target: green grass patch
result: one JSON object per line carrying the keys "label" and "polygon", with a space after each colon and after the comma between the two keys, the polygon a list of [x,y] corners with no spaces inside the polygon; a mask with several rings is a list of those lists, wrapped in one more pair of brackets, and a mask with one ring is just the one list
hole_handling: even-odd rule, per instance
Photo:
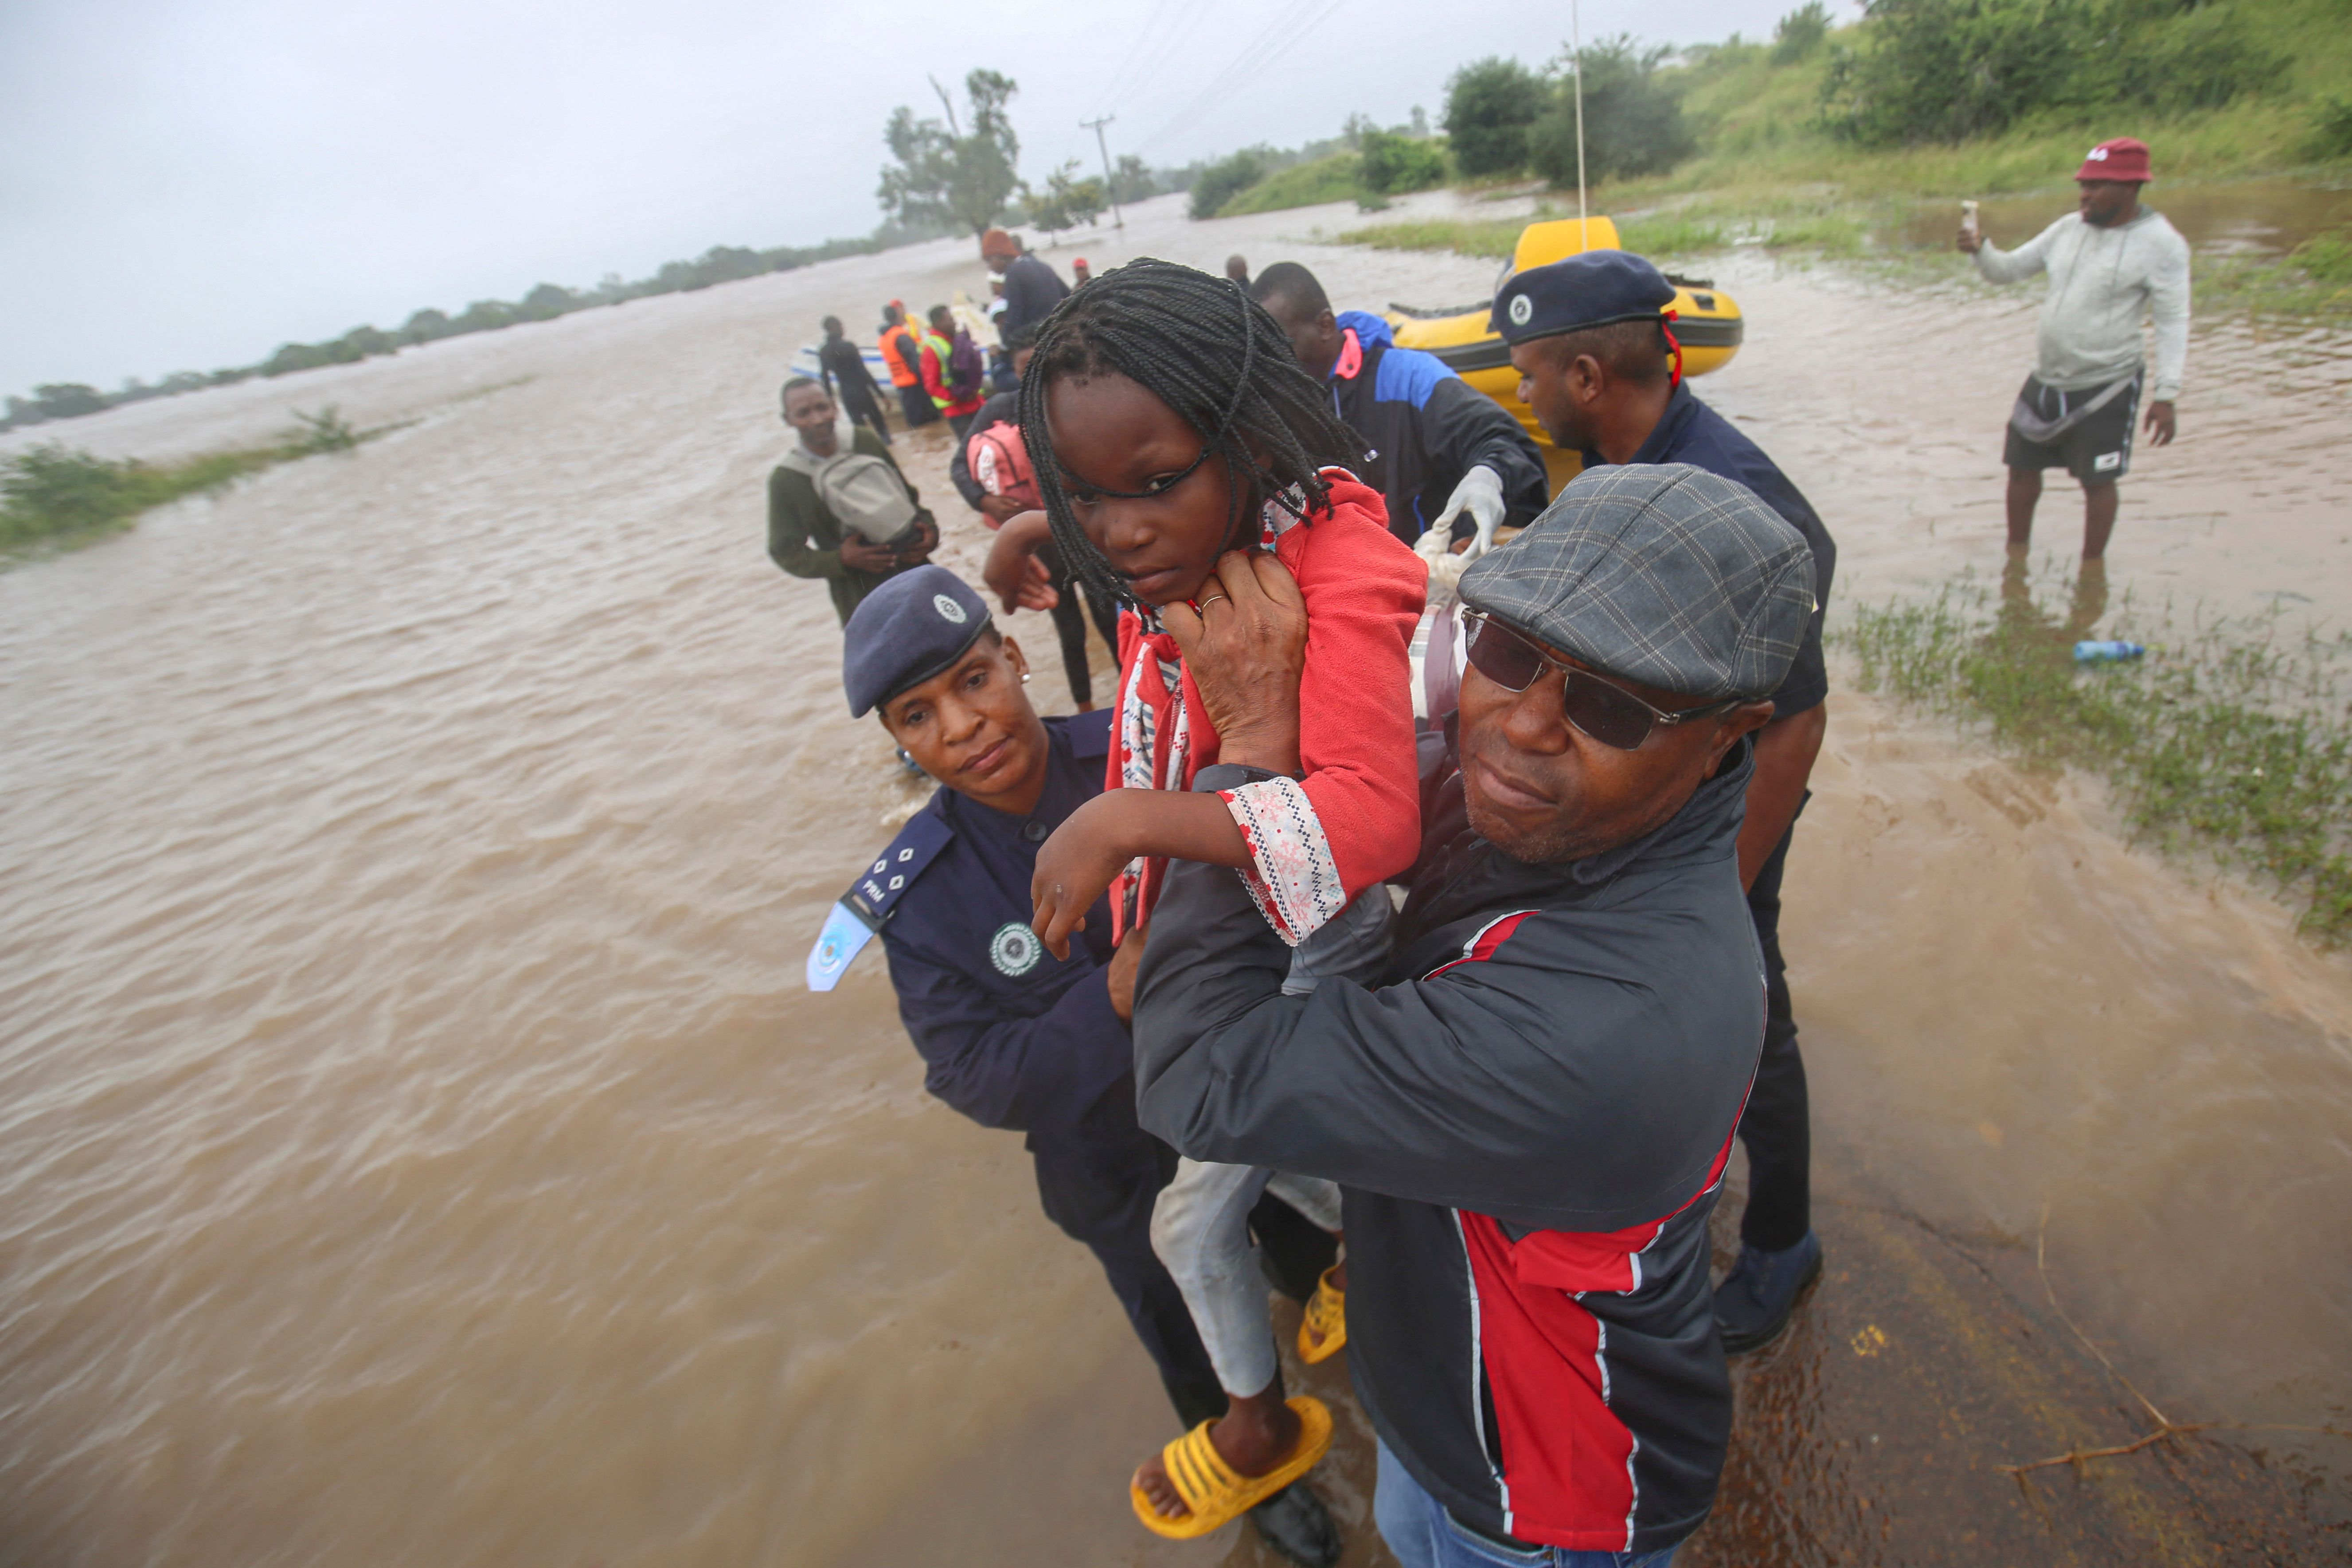
{"label": "green grass patch", "polygon": [[1360,192],[1360,158],[1355,153],[1344,153],[1281,169],[1239,192],[1218,208],[1220,217],[1306,206],[1353,199]]}
{"label": "green grass patch", "polygon": [[53,443],[37,446],[0,461],[0,556],[76,548],[130,527],[147,510],[189,495],[219,489],[241,478],[277,464],[320,453],[345,452],[397,426],[364,431],[353,427],[331,405],[314,414],[295,411],[296,425],[273,445],[200,455],[165,463],[109,459]]}
{"label": "green grass patch", "polygon": [[[1861,215],[1824,202],[1769,201],[1745,203],[1729,201],[1676,205],[1649,213],[1638,213],[1618,219],[1621,241],[1628,250],[1651,258],[1670,258],[1717,251],[1736,246],[1753,246],[1769,250],[1848,256],[1861,252],[1869,241],[1869,226]],[[1510,257],[1527,223],[1575,216],[1572,211],[1544,204],[1526,219],[1427,219],[1376,224],[1339,233],[1336,242],[1391,250],[1449,251],[1465,256],[1496,258]]]}
{"label": "green grass patch", "polygon": [[[2077,766],[2107,781],[2134,837],[2174,855],[2206,858],[2250,872],[2300,906],[2302,929],[2327,946],[2352,943],[2352,636],[2289,627],[2281,617],[2238,619],[2124,605],[2100,633],[2091,629],[2107,615],[2104,579],[2032,583],[2015,567],[1998,586],[1967,576],[1929,601],[1856,605],[1831,637],[1858,658],[1862,685],[1976,726],[1996,747],[2030,766]],[[2147,643],[2146,658],[2127,664],[2076,665],[2073,643],[2095,635]],[[2069,602],[2063,616],[2038,602],[2063,595]]]}
{"label": "green grass patch", "polygon": [[1511,256],[1527,220],[1429,219],[1399,221],[1372,225],[1343,232],[1336,237],[1336,243],[1360,245],[1382,250],[1449,251],[1471,257],[1499,258]]}

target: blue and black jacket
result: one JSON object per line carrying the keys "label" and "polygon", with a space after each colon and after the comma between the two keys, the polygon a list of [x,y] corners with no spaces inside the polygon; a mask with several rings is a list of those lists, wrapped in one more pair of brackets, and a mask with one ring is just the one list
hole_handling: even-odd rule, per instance
{"label": "blue and black jacket", "polygon": [[1373,450],[1358,477],[1384,494],[1391,531],[1410,543],[1435,520],[1468,468],[1491,467],[1502,479],[1508,527],[1525,526],[1549,504],[1548,476],[1539,450],[1522,426],[1497,404],[1476,391],[1433,354],[1396,346],[1388,322],[1368,312],[1350,310],[1337,315],[1338,326],[1355,336],[1356,354],[1343,353],[1330,378],[1335,411]]}

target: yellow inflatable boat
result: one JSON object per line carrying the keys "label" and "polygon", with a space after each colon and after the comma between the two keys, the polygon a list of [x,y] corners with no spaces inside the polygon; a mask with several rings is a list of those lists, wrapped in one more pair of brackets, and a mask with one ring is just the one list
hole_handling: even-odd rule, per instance
{"label": "yellow inflatable boat", "polygon": [[[1399,345],[1433,353],[1476,388],[1511,412],[1534,437],[1553,468],[1555,486],[1577,469],[1575,455],[1557,452],[1517,391],[1519,379],[1502,340],[1489,330],[1490,302],[1428,310],[1393,303],[1387,314]],[[1677,289],[1671,330],[1683,347],[1685,375],[1704,375],[1728,363],[1737,354],[1744,335],[1741,312],[1731,298],[1706,281],[1666,275]],[[1609,217],[1538,222],[1524,228],[1503,278],[1590,249],[1622,249],[1616,227]]]}

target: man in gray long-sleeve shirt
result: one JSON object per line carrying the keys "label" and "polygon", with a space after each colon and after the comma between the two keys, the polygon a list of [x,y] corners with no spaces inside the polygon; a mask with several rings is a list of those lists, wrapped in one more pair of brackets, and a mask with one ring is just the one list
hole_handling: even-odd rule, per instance
{"label": "man in gray long-sleeve shirt", "polygon": [[2139,195],[2151,177],[2147,147],[2137,140],[2120,137],[2092,149],[2078,174],[2079,213],[2057,221],[2014,252],[2003,252],[1970,226],[1963,226],[1958,244],[1989,281],[2011,283],[2046,270],[2050,280],[2038,327],[2038,362],[2013,406],[2006,440],[2008,546],[2013,554],[2027,550],[2045,468],[2064,467],[2083,484],[2085,497],[2084,561],[2102,561],[2118,510],[2117,481],[2126,473],[2146,370],[2141,322],[2153,316],[2157,358],[2144,424],[2153,445],[2168,445],[2173,437],[2189,321],[2189,259],[2188,243],[2161,216],[2140,205]]}

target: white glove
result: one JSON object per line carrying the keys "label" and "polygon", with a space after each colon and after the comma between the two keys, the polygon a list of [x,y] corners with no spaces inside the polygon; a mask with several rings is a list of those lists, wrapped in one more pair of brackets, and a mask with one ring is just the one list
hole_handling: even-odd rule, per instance
{"label": "white glove", "polygon": [[1469,555],[1451,553],[1448,529],[1433,526],[1423,533],[1413,545],[1414,550],[1425,562],[1429,574],[1426,607],[1432,611],[1441,610],[1454,600],[1460,576],[1470,562]]}
{"label": "white glove", "polygon": [[1506,510],[1501,477],[1495,469],[1482,465],[1469,468],[1450,497],[1445,508],[1423,536],[1435,535],[1449,542],[1455,520],[1466,510],[1476,523],[1476,532],[1462,559],[1472,562],[1492,548],[1496,531],[1505,519]]}

